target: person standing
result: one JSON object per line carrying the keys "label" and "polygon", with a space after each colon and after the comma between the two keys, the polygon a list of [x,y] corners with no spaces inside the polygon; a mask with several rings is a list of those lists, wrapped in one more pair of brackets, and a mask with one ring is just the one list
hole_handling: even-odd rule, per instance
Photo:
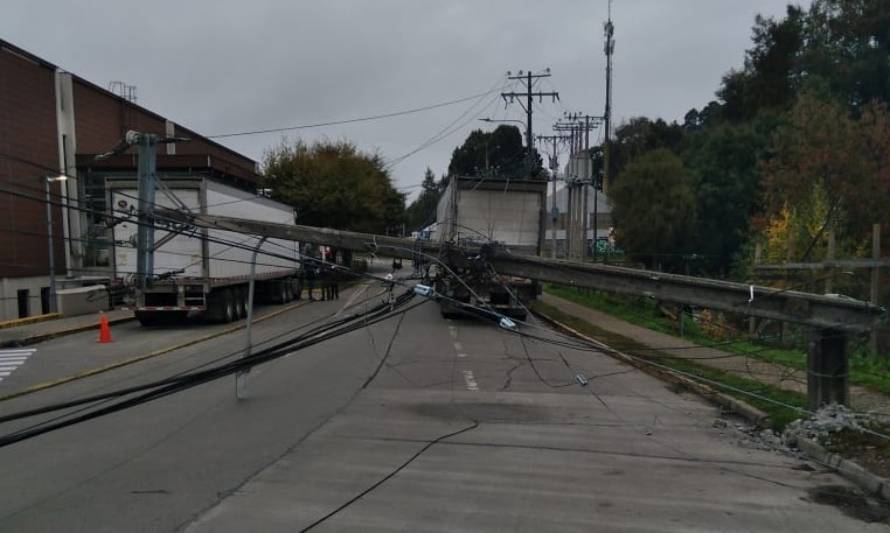
{"label": "person standing", "polygon": [[304,265],[304,269],[305,275],[308,298],[309,301],[314,301],[313,291],[315,287],[316,277],[316,267],[310,263],[309,265]]}

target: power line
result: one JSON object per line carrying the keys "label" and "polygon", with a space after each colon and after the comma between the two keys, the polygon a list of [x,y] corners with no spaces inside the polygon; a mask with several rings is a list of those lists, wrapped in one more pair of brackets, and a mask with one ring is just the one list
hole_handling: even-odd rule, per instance
{"label": "power line", "polygon": [[395,157],[386,164],[386,169],[390,170],[411,156],[448,137],[460,130],[479,116],[493,104],[497,100],[497,96],[477,111],[477,113],[465,121],[456,126],[454,125],[466,116],[488,95],[501,90],[509,86],[506,84],[498,88],[494,88],[487,92],[482,94],[477,101],[460,115],[447,125],[414,149],[400,156]]}
{"label": "power line", "polygon": [[296,130],[363,122],[396,117],[435,109],[458,104],[491,94],[494,90],[489,90],[484,92],[444,102],[405,110],[347,119],[274,128],[209,135],[205,138],[216,139],[250,135],[282,132]]}

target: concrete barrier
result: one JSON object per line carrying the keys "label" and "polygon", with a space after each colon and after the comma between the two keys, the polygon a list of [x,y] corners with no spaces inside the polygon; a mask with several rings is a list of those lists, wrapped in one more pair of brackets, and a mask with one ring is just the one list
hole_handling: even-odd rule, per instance
{"label": "concrete barrier", "polygon": [[57,298],[57,307],[58,313],[64,317],[74,316],[92,313],[109,309],[109,297],[107,289],[105,285],[94,285],[90,286],[71,288],[58,290],[56,294]]}

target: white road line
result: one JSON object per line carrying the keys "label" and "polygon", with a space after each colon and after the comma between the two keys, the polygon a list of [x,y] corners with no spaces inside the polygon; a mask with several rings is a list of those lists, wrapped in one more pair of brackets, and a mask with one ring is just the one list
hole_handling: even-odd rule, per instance
{"label": "white road line", "polygon": [[38,350],[35,349],[23,349],[19,350],[0,350],[0,381],[3,381],[4,378],[8,376],[19,367],[32,355]]}
{"label": "white road line", "polygon": [[464,370],[463,373],[466,384],[467,390],[475,392],[479,390],[478,384],[473,374],[472,370]]}
{"label": "white road line", "polygon": [[462,344],[459,342],[454,342],[454,347],[456,351],[461,352],[463,351]]}
{"label": "white road line", "polygon": [[453,338],[457,338],[457,329],[453,326],[449,326],[449,332],[452,337]]}
{"label": "white road line", "polygon": [[348,307],[352,305],[354,301],[370,287],[370,283],[363,285],[359,290],[354,291],[350,297],[347,301],[337,312],[334,316],[337,317],[341,315]]}
{"label": "white road line", "polygon": [[466,358],[467,356],[467,354],[463,353],[457,353],[457,357],[460,358]]}

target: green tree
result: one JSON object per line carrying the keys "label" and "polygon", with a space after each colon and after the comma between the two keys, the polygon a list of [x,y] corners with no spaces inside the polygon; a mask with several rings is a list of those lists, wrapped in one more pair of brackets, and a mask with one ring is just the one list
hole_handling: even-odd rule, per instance
{"label": "green tree", "polygon": [[408,207],[406,211],[406,217],[408,229],[412,231],[419,230],[435,221],[435,212],[442,190],[442,183],[437,181],[433,172],[430,168],[427,168],[421,186],[421,190],[418,196]]}
{"label": "green tree", "polygon": [[[472,131],[462,145],[454,149],[448,169],[449,175],[470,176],[502,176],[514,178],[520,178],[528,175],[527,167],[526,150],[519,128],[509,125],[501,125],[490,132],[476,130]],[[542,160],[537,151],[533,149],[531,175],[536,176],[540,175],[542,168]]]}
{"label": "green tree", "polygon": [[686,249],[694,214],[695,200],[689,175],[681,159],[667,149],[660,148],[644,154],[628,165],[619,177],[611,193],[616,234],[619,244],[632,255],[652,266],[661,265],[668,268],[676,268],[680,263],[679,259]]}
{"label": "green tree", "polygon": [[611,143],[611,150],[610,169],[613,183],[620,178],[625,167],[642,155],[658,148],[666,148],[676,153],[680,151],[684,138],[685,130],[675,122],[669,123],[661,119],[652,120],[646,117],[634,117],[621,125],[616,129],[615,136]]}
{"label": "green tree", "polygon": [[723,102],[722,117],[735,122],[751,119],[764,109],[783,111],[790,106],[800,85],[801,71],[799,58],[804,45],[806,18],[800,7],[788,6],[785,18],[779,21],[757,15],[752,32],[753,47],[747,51],[743,70],[732,70],[725,75],[718,95]]}
{"label": "green tree", "polygon": [[265,153],[263,166],[266,187],[271,189],[273,198],[293,206],[296,210],[298,223],[308,225],[377,233],[392,231],[404,222],[405,196],[394,188],[380,155],[360,152],[352,143],[345,141],[321,141],[310,145],[299,141],[292,145],[283,143]]}
{"label": "green tree", "polygon": [[760,161],[769,145],[770,133],[775,126],[774,119],[764,117],[755,122],[737,126],[726,123],[706,129],[690,137],[689,146],[682,157],[691,175],[696,205],[696,214],[691,236],[690,250],[704,258],[698,264],[708,273],[727,274],[734,257],[748,237],[750,218],[760,211]]}

